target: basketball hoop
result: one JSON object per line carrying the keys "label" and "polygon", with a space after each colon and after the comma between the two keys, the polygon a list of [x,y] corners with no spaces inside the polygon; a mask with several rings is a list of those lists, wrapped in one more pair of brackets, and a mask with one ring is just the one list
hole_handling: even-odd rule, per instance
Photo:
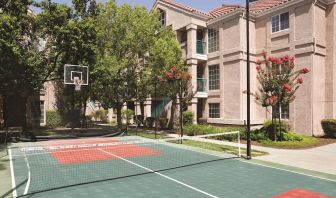
{"label": "basketball hoop", "polygon": [[75,91],[80,91],[81,89],[82,83],[83,85],[83,80],[80,80],[79,77],[74,77],[74,79]]}

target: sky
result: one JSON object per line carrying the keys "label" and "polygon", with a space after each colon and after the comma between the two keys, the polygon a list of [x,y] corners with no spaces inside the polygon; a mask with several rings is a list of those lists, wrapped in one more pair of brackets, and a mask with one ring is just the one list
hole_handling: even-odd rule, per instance
{"label": "sky", "polygon": [[[239,4],[243,5],[245,2],[245,0],[176,0],[176,1],[192,7],[206,12],[220,6],[220,5],[225,4]],[[156,0],[116,0],[119,5],[126,3],[133,5],[139,5],[144,6],[148,9],[151,9],[155,1]],[[71,0],[52,0],[55,2],[62,3],[71,4]],[[105,0],[99,0],[97,1],[103,2],[107,1]]]}

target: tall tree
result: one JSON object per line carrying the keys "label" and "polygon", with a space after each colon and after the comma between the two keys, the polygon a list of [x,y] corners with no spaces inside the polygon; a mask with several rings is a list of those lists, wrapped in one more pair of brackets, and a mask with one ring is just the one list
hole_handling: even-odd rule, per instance
{"label": "tall tree", "polygon": [[[73,93],[73,86],[64,86],[62,82],[63,76],[63,64],[86,65],[92,70],[96,62],[96,57],[95,55],[97,43],[97,34],[95,26],[100,5],[93,0],[73,0],[73,7],[69,7],[66,5],[54,3],[48,0],[46,0],[39,4],[42,9],[42,11],[37,18],[41,27],[40,36],[45,39],[48,47],[44,50],[48,52],[49,59],[52,60],[50,65],[51,71],[55,71],[53,76],[53,80],[58,79],[57,86],[60,86],[58,94],[59,104],[58,110],[64,115],[68,115],[69,110],[74,109],[75,105],[82,110],[82,117],[85,122],[86,103],[91,94],[90,86],[85,87],[83,86],[80,92]],[[94,81],[94,76],[90,76],[89,82]],[[72,103],[74,100],[73,96],[77,98],[77,104]]]}
{"label": "tall tree", "polygon": [[99,76],[95,84],[96,97],[102,104],[106,108],[115,108],[117,112],[118,129],[122,127],[121,114],[121,110],[124,103],[136,96],[136,88],[138,78],[145,66],[141,60],[145,58],[151,46],[154,42],[157,34],[161,28],[158,19],[157,13],[149,13],[144,7],[132,7],[126,4],[118,7],[114,1],[108,1],[99,17],[98,23],[99,45],[99,60],[93,75]]}
{"label": "tall tree", "polygon": [[[152,48],[150,49],[149,54],[148,63],[152,69],[152,73],[153,77],[159,76],[164,77],[168,74],[176,71],[171,71],[173,65],[175,69],[173,70],[186,72],[188,69],[182,58],[182,54],[180,46],[177,40],[174,32],[168,27],[162,29],[158,33],[157,38]],[[169,128],[173,128],[175,118],[177,103],[178,96],[180,92],[179,90],[180,86],[180,81],[175,79],[175,80],[170,79],[169,81],[163,81],[158,84],[159,95],[166,96],[170,98],[172,102],[171,109],[171,113],[168,126]],[[183,92],[185,96],[189,91],[190,83],[187,81],[183,81]]]}

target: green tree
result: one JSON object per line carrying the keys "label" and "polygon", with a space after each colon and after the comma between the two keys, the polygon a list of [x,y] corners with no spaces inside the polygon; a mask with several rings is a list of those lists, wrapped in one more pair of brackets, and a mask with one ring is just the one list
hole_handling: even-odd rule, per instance
{"label": "green tree", "polygon": [[[276,141],[278,138],[282,139],[281,124],[281,118],[279,110],[281,106],[287,106],[295,100],[295,93],[303,83],[302,75],[309,73],[310,70],[307,68],[303,68],[299,70],[295,70],[295,57],[291,57],[287,55],[283,57],[279,58],[270,56],[268,57],[265,51],[263,53],[264,61],[258,60],[256,70],[257,68],[257,79],[260,85],[259,89],[259,93],[255,94],[257,103],[258,102],[264,107],[271,107],[272,113],[272,129],[273,134],[271,138]],[[279,138],[276,132],[277,127],[280,128],[279,133]],[[276,121],[277,117],[279,119],[278,123]],[[279,127],[275,125],[279,124]]]}
{"label": "green tree", "polygon": [[98,62],[93,75],[99,77],[94,84],[94,88],[96,93],[95,98],[100,101],[104,108],[115,108],[117,111],[117,118],[118,128],[122,128],[121,115],[121,110],[124,103],[130,99],[136,97],[136,90],[137,80],[145,66],[144,61],[149,50],[156,37],[157,32],[161,29],[158,19],[157,13],[149,13],[144,7],[132,7],[126,4],[120,7],[116,5],[115,1],[108,1],[101,12],[97,25],[98,29],[98,53]]}
{"label": "green tree", "polygon": [[[26,104],[27,98],[39,92],[42,87],[44,82],[49,78],[51,72],[49,70],[45,65],[48,60],[43,52],[37,32],[39,31],[35,15],[28,10],[29,6],[34,2],[25,0],[26,1],[8,1],[0,4],[0,69],[0,95],[4,100],[4,106],[13,99],[17,99],[21,105],[16,106],[20,109],[21,115],[23,115],[22,123],[21,123],[24,129],[26,128]],[[4,116],[5,119],[7,123],[7,116]]]}
{"label": "green tree", "polygon": [[[99,11],[100,5],[93,0],[73,0],[73,7],[69,7],[66,5],[54,3],[50,1],[46,0],[38,4],[42,10],[37,19],[41,28],[40,35],[46,42],[46,50],[50,60],[48,65],[54,73],[52,80],[57,80],[58,100],[58,110],[62,113],[63,117],[69,114],[68,112],[77,108],[82,110],[82,120],[85,121],[86,103],[92,93],[90,85],[88,86],[83,86],[79,92],[74,93],[74,86],[64,86],[62,82],[63,76],[63,68],[64,64],[87,65],[91,71],[96,62],[97,34],[95,25]],[[94,82],[95,76],[90,76],[89,82]]]}
{"label": "green tree", "polygon": [[[153,47],[150,50],[148,61],[148,63],[152,69],[152,74],[154,77],[158,76],[165,80],[159,83],[158,84],[158,95],[166,96],[170,98],[172,102],[171,108],[171,112],[169,121],[168,126],[170,129],[173,128],[176,112],[177,105],[177,101],[179,97],[180,91],[180,80],[173,77],[175,80],[171,79],[168,81],[167,79],[177,71],[184,73],[187,73],[188,67],[184,62],[182,58],[182,54],[180,46],[175,34],[169,27],[165,27],[158,33],[158,37],[155,42]],[[190,101],[192,97],[193,93],[192,92],[190,80],[183,80],[182,83],[182,90],[184,107],[187,107],[187,105]],[[172,71],[173,68],[176,71]]]}

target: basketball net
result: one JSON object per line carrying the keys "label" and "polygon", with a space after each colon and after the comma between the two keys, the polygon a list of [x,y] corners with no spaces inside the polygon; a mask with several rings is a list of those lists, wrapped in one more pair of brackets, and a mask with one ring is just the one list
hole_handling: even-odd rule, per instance
{"label": "basketball net", "polygon": [[78,78],[80,77],[74,77],[74,79],[75,91],[80,91],[81,90],[81,86],[83,83],[83,81]]}

